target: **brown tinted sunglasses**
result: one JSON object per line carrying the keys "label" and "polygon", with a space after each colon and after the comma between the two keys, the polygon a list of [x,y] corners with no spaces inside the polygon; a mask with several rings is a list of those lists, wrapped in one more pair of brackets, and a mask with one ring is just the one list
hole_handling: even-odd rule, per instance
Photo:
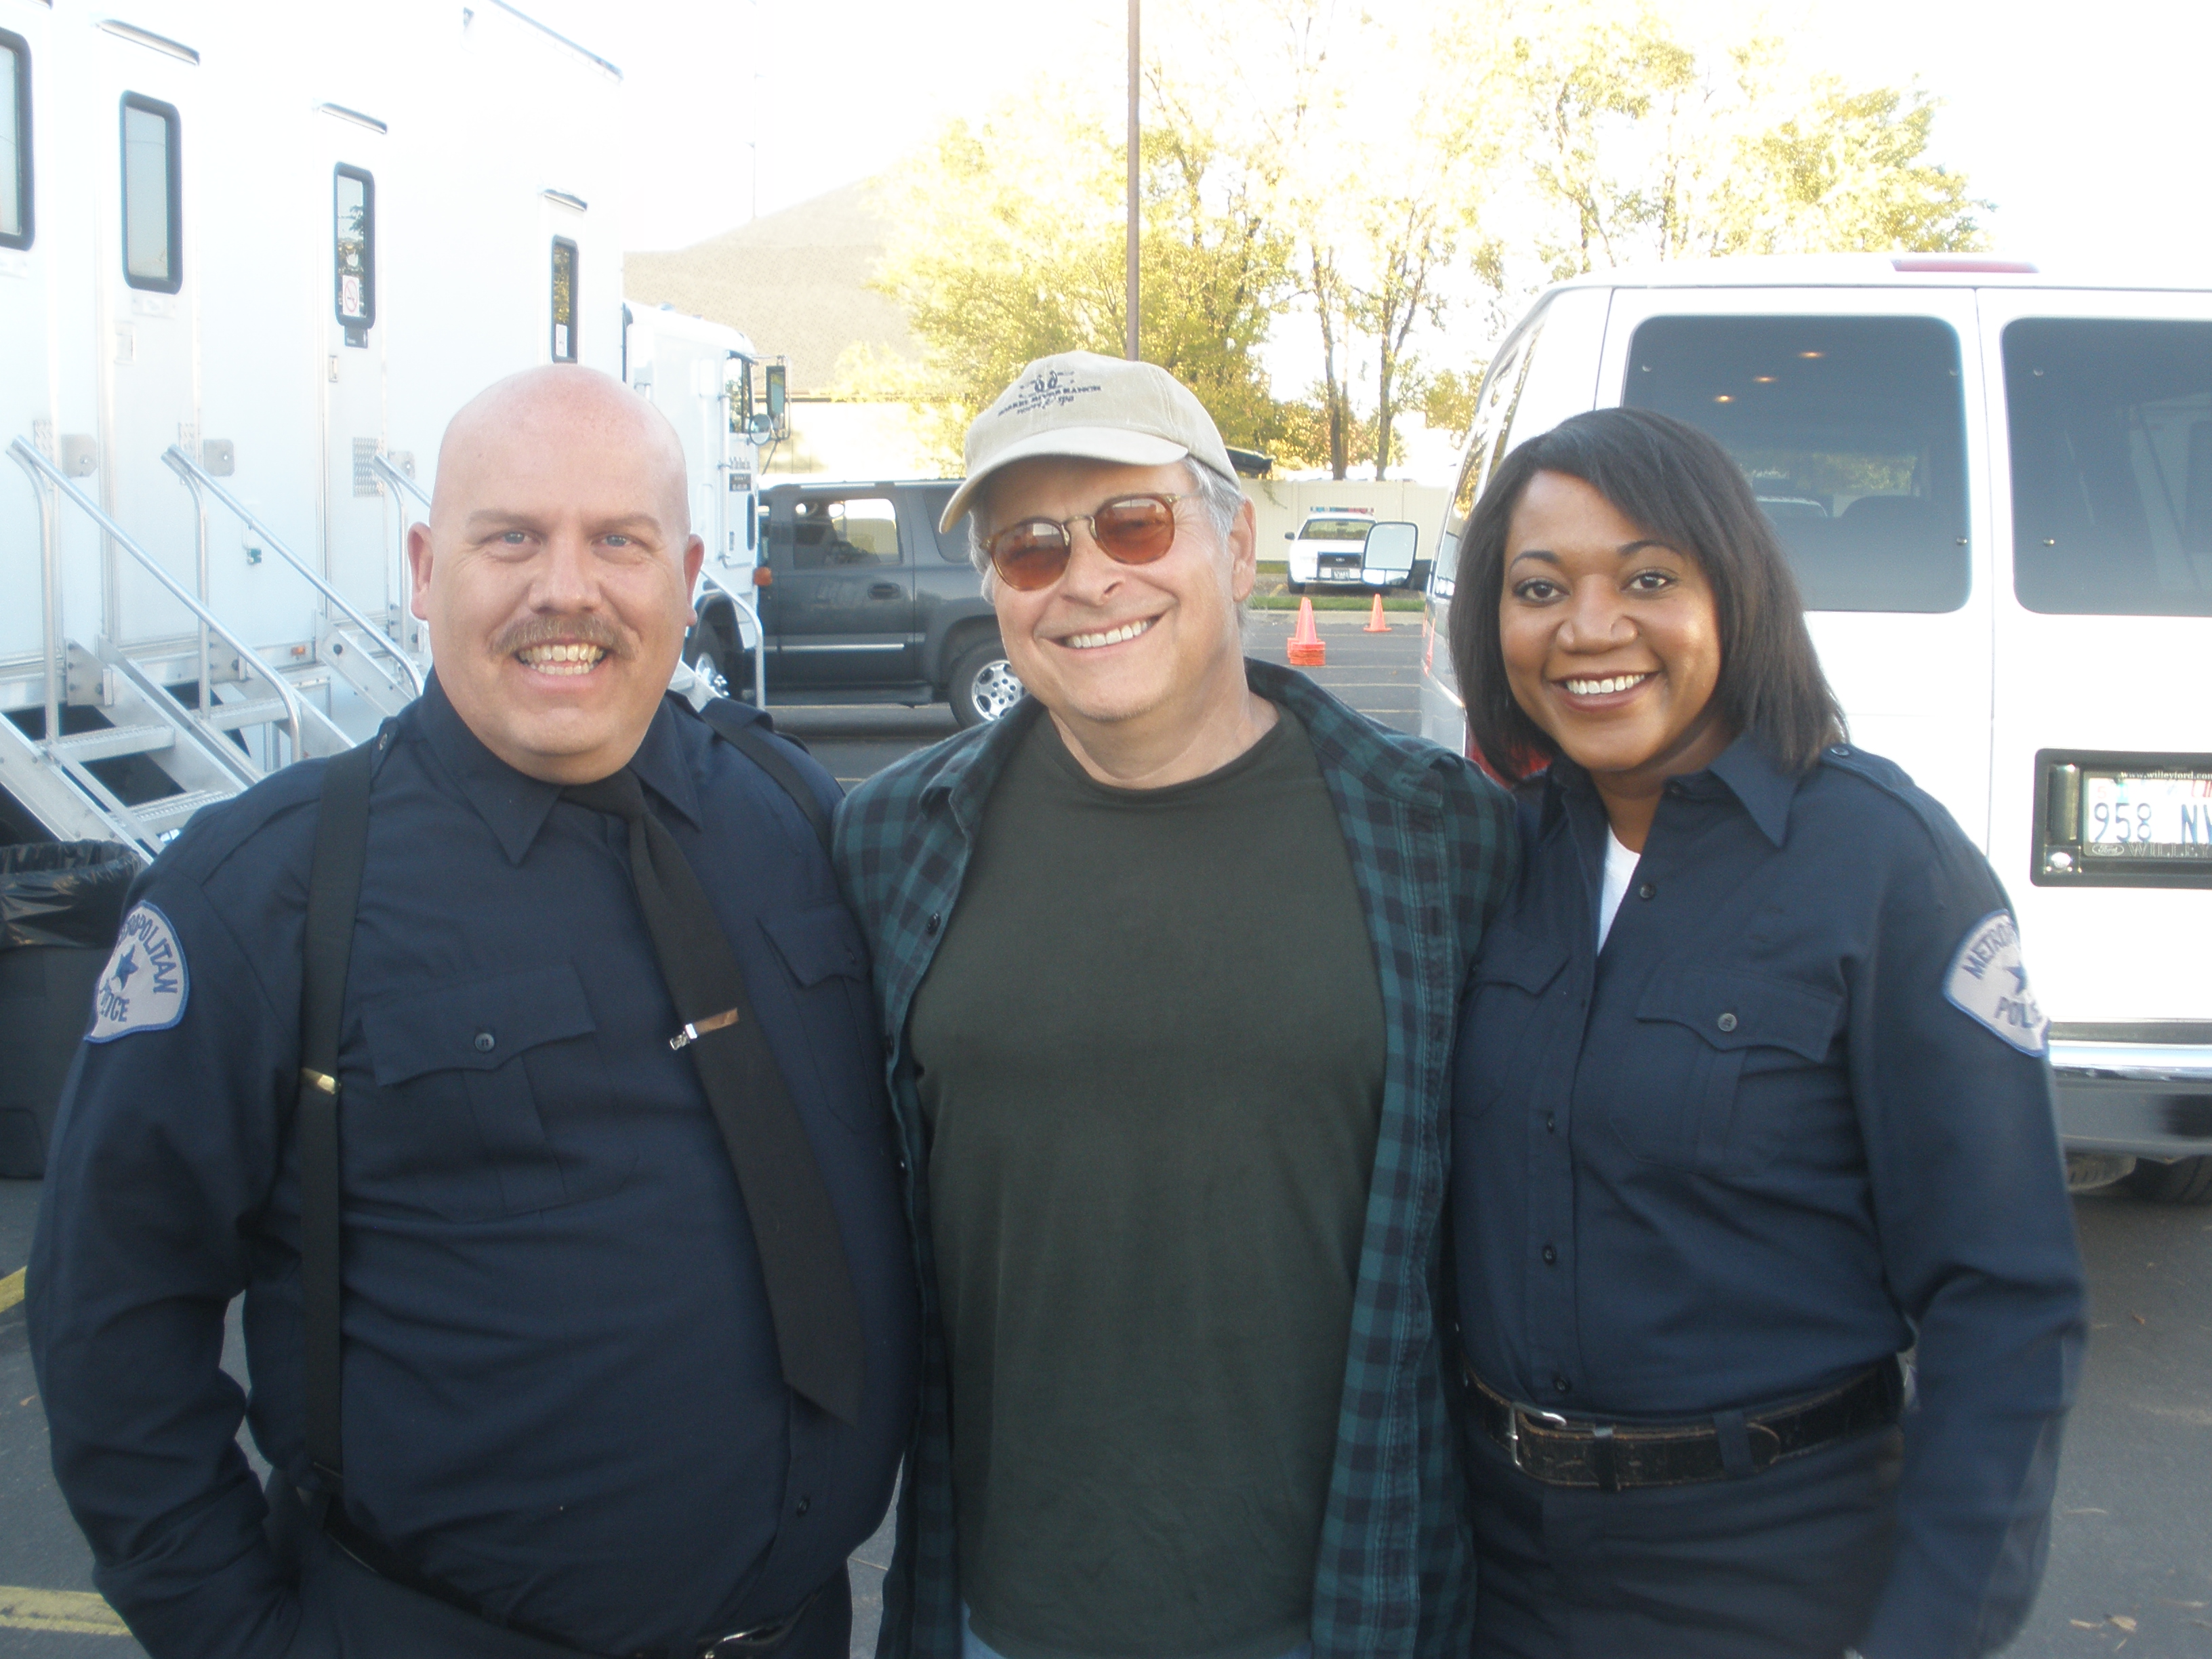
{"label": "brown tinted sunglasses", "polygon": [[1146,494],[1114,498],[1090,513],[1059,521],[1039,518],[1024,520],[992,535],[982,546],[997,576],[1017,591],[1036,591],[1050,586],[1062,576],[1072,556],[1072,526],[1084,522],[1098,547],[1119,564],[1140,565],[1158,561],[1168,552],[1175,538],[1176,526],[1173,508],[1182,495]]}

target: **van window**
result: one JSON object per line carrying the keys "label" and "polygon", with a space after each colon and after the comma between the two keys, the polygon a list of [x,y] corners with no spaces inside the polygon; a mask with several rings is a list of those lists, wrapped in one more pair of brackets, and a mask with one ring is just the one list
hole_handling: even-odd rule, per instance
{"label": "van window", "polygon": [[1297,538],[1302,540],[1364,544],[1369,530],[1375,521],[1370,519],[1310,519],[1302,526]]}
{"label": "van window", "polygon": [[1675,416],[1712,434],[1742,467],[1785,546],[1808,611],[1946,612],[1963,606],[1970,588],[1963,393],[1957,336],[1949,325],[1932,318],[1808,317],[1672,317],[1647,320],[1633,336],[1624,404]]}
{"label": "van window", "polygon": [[2197,321],[2024,319],[2008,325],[2002,337],[2012,475],[2015,592],[2027,609],[2048,614],[2212,616],[2212,323]]}
{"label": "van window", "polygon": [[374,187],[372,175],[362,169],[341,165],[334,172],[334,303],[337,319],[345,326],[348,344],[365,344],[362,336],[375,320],[374,256]]}
{"label": "van window", "polygon": [[551,245],[551,360],[556,362],[577,362],[576,313],[577,248],[575,242],[564,238],[555,238]]}
{"label": "van window", "polygon": [[890,499],[876,497],[831,501],[804,497],[793,503],[793,566],[798,569],[844,568],[900,563],[896,510]]}
{"label": "van window", "polygon": [[33,241],[33,179],[31,161],[29,55],[27,43],[19,35],[0,30],[0,248],[27,248]]}
{"label": "van window", "polygon": [[173,106],[132,93],[125,94],[121,114],[123,238],[125,282],[131,288],[175,294],[181,287],[181,181],[178,113]]}
{"label": "van window", "polygon": [[1495,435],[1484,477],[1494,475],[1512,447],[1512,425],[1528,374],[1541,324],[1532,326],[1523,339],[1516,364],[1510,365],[1507,374],[1501,375],[1491,395]]}

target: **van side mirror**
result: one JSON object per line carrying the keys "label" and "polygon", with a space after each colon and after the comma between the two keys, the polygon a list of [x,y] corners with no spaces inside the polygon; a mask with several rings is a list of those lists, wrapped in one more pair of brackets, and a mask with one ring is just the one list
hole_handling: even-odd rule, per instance
{"label": "van side mirror", "polygon": [[1419,526],[1408,521],[1384,521],[1370,526],[1364,543],[1365,563],[1369,566],[1394,567],[1401,563],[1410,567],[1417,552],[1419,537]]}

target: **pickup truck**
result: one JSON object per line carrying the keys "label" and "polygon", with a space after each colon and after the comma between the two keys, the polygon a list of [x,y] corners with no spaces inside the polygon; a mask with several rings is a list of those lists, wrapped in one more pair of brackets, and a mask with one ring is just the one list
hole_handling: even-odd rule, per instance
{"label": "pickup truck", "polygon": [[964,522],[940,537],[936,523],[957,480],[777,483],[761,492],[758,565],[720,569],[711,562],[684,659],[709,684],[749,700],[753,689],[752,628],[720,587],[751,597],[766,635],[765,678],[769,703],[949,703],[963,727],[998,718],[1023,695],[1000,644],[995,617],[968,556]]}

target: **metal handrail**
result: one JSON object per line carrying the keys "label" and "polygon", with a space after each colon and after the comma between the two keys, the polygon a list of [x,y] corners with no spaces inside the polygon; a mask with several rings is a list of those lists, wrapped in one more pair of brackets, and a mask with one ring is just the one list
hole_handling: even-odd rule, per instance
{"label": "metal handrail", "polygon": [[373,471],[386,482],[414,498],[427,513],[432,505],[430,495],[415,480],[395,467],[383,453],[380,453],[369,457],[369,464]]}
{"label": "metal handrail", "polygon": [[702,564],[700,574],[702,583],[718,591],[751,620],[756,633],[753,648],[755,707],[763,708],[767,708],[765,678],[765,630],[757,609],[749,599]]}
{"label": "metal handrail", "polygon": [[[58,556],[53,497],[40,487],[38,473],[27,465],[24,469],[31,483],[40,514],[42,647],[44,660],[44,732],[48,739],[60,734],[63,695]],[[10,449],[22,446],[20,438]]]}
{"label": "metal handrail", "polygon": [[300,560],[255,514],[217,482],[179,446],[173,446],[163,453],[163,459],[198,495],[203,489],[210,493],[322,594],[326,601],[343,612],[373,637],[383,639],[390,647],[390,653],[411,680],[417,696],[424,690],[424,678],[406,652],[387,633],[385,626],[375,623],[357,609],[331,584]]}
{"label": "metal handrail", "polygon": [[[395,501],[401,501],[401,509],[394,514],[396,533],[396,570],[402,590],[411,590],[412,573],[408,554],[408,518],[401,497],[412,497],[427,517],[432,504],[430,495],[410,476],[399,471],[382,452],[369,456],[370,469],[392,493]],[[420,631],[416,634],[417,650],[424,648]]]}
{"label": "metal handrail", "polygon": [[[301,757],[302,722],[299,701],[292,687],[227,626],[81,490],[48,458],[19,436],[9,445],[9,454],[35,475],[43,476],[61,496],[71,501],[118,547],[130,555],[214,635],[234,651],[242,672],[249,664],[253,672],[268,683],[285,708],[294,758]],[[204,725],[210,710],[208,699],[203,698],[198,717]],[[50,744],[61,734],[50,728],[47,740]]]}

